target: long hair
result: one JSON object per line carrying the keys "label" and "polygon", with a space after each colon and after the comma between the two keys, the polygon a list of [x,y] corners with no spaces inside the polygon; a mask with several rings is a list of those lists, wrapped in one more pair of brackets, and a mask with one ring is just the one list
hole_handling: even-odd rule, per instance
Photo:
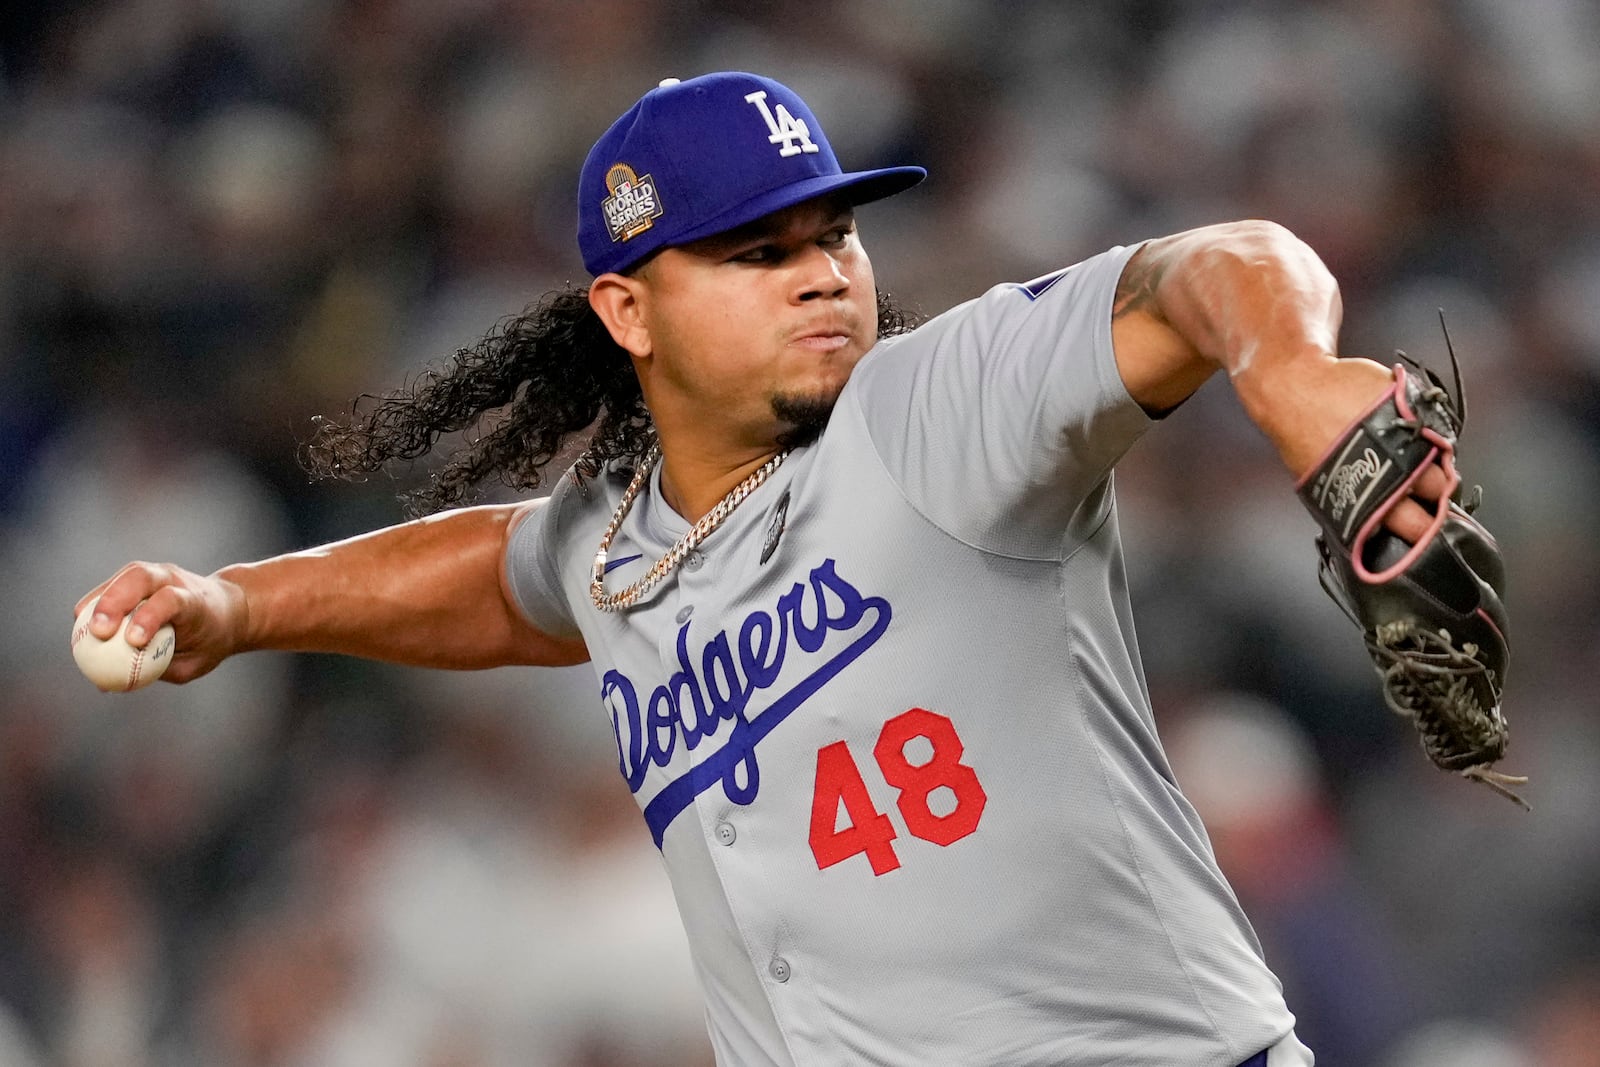
{"label": "long hair", "polygon": [[[300,447],[300,462],[313,477],[355,481],[427,455],[443,436],[465,432],[465,445],[446,456],[425,487],[400,493],[409,515],[418,516],[470,502],[489,479],[522,491],[538,487],[545,467],[565,450],[574,434],[589,433],[572,470],[580,480],[596,477],[607,462],[640,463],[656,437],[629,355],[613,339],[589,304],[586,289],[570,286],[548,293],[517,316],[502,321],[472,347],[460,349],[444,367],[427,370],[399,390],[382,397],[360,396],[343,419],[316,416],[313,436]],[[921,320],[878,292],[878,337],[908,332]]]}

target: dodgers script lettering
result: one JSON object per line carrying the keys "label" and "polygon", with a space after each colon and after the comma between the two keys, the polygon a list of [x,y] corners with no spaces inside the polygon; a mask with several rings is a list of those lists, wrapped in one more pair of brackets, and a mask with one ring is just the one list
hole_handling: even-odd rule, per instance
{"label": "dodgers script lettering", "polygon": [[[639,793],[651,767],[667,768],[679,743],[691,751],[710,741],[720,741],[720,747],[659,791],[644,807],[644,816],[658,848],[670,823],[701,793],[720,783],[730,802],[749,805],[756,797],[761,782],[755,746],[804,702],[880,639],[893,614],[886,598],[865,595],[837,573],[835,560],[827,559],[778,598],[774,611],[754,610],[735,628],[721,629],[691,652],[688,622],[679,629],[675,645],[679,671],[641,697],[642,688],[620,670],[610,669],[602,676],[601,695],[609,711],[618,749],[620,770],[633,792]],[[807,671],[768,702],[753,719],[749,713],[754,696],[775,687],[792,652],[798,652]]]}

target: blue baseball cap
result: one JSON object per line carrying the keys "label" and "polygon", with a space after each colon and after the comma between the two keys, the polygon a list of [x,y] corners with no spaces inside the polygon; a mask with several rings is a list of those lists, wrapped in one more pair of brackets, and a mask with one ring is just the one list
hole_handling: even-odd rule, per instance
{"label": "blue baseball cap", "polygon": [[642,97],[602,135],[590,151],[580,173],[578,241],[585,264],[593,275],[627,270],[660,249],[716,235],[817,196],[847,190],[853,204],[867,203],[903,191],[927,177],[924,168],[910,166],[844,173],[815,116],[794,92],[774,80],[743,72],[721,72],[684,80],[668,79]]}

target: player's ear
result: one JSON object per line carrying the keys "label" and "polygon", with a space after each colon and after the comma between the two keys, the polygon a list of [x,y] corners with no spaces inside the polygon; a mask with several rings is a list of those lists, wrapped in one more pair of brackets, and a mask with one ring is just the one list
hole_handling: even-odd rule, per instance
{"label": "player's ear", "polygon": [[652,346],[645,313],[645,283],[642,278],[606,272],[595,279],[589,290],[589,303],[616,343],[636,358],[645,358],[651,354]]}

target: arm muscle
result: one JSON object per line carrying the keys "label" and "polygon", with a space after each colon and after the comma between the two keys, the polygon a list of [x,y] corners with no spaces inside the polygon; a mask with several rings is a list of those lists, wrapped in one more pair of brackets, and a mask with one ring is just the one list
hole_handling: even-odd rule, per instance
{"label": "arm muscle", "polygon": [[1228,375],[1247,413],[1275,444],[1286,466],[1298,477],[1313,465],[1329,442],[1381,394],[1391,380],[1388,369],[1369,360],[1337,357],[1337,338],[1343,310],[1336,282],[1314,252],[1285,228],[1268,222],[1249,221],[1200,228],[1150,242],[1130,260],[1119,283],[1113,315],[1113,341],[1119,370],[1132,397],[1153,413],[1175,407],[1220,367]]}
{"label": "arm muscle", "polygon": [[[1371,360],[1336,355],[1342,308],[1337,282],[1311,249],[1280,225],[1250,221],[1200,228],[1148,243],[1126,264],[1114,301],[1112,332],[1117,366],[1130,395],[1151,413],[1171,410],[1218,368],[1225,370],[1247,414],[1274,444],[1285,466],[1298,479],[1315,466],[1331,444],[1393,385],[1391,370]],[[1428,515],[1414,501],[1401,501],[1384,520],[1390,529],[1413,542],[1428,529]],[[1443,470],[1428,471],[1415,488],[1417,496],[1434,501],[1448,489]]]}
{"label": "arm muscle", "polygon": [[530,505],[485,506],[452,511],[303,552],[224,569],[216,576],[243,589],[246,618],[242,648],[332,652],[421,666],[465,669],[509,665],[560,665],[581,662],[588,657],[580,640],[552,638],[528,624],[513,605],[502,574],[506,543],[516,523],[541,502]]}

